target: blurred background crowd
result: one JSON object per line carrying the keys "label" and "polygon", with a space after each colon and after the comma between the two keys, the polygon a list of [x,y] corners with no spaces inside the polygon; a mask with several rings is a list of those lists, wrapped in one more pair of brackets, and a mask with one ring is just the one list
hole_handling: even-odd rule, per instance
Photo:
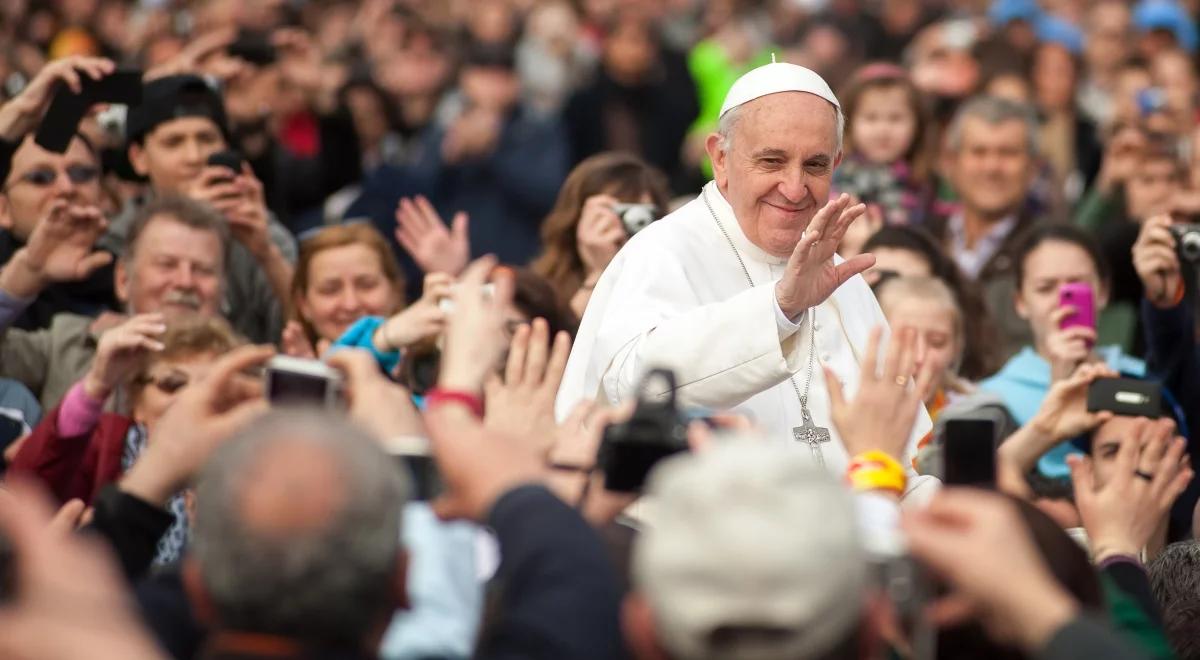
{"label": "blurred background crowd", "polygon": [[[262,657],[817,658],[930,657],[902,598],[877,606],[847,492],[777,455],[709,449],[709,431],[690,427],[694,464],[663,471],[651,487],[661,500],[642,511],[592,477],[602,427],[631,412],[582,410],[563,423],[552,409],[569,346],[598,279],[631,235],[693,198],[713,174],[704,148],[731,84],[745,72],[774,60],[813,68],[835,89],[846,120],[844,151],[832,188],[868,205],[838,251],[877,256],[866,277],[891,325],[933,385],[921,395],[937,429],[961,413],[994,412],[1004,440],[994,458],[1004,496],[952,489],[926,512],[904,517],[912,552],[960,597],[936,657],[1200,658],[1200,551],[1194,539],[1200,452],[1189,431],[1200,426],[1200,356],[1196,351],[1200,250],[1200,2],[1177,0],[0,0],[0,444],[16,495],[0,497],[0,529],[10,540],[0,645],[3,657]],[[272,351],[298,358],[328,358],[345,377],[351,418],[277,414],[255,421],[262,393],[237,379]],[[440,523],[427,505],[404,507],[409,489],[370,438],[429,437],[452,505]],[[862,393],[832,412],[849,451],[900,454],[914,417],[888,418]],[[1089,383],[1118,375],[1161,383],[1161,422],[1098,413],[1085,405]],[[141,102],[89,104],[52,149],[55,95],[94,88],[129,71]],[[487,394],[473,417],[444,404],[419,411],[436,386]],[[691,552],[715,538],[775,541],[794,564],[751,543]],[[116,560],[60,531],[79,523],[106,541]],[[63,508],[48,528],[51,505],[15,476],[38,481]],[[1089,555],[1065,540],[1064,527],[1090,539]],[[933,432],[914,466],[921,472],[936,453]],[[487,303],[462,292],[487,285]],[[1086,306],[1093,322],[1068,322]]]}

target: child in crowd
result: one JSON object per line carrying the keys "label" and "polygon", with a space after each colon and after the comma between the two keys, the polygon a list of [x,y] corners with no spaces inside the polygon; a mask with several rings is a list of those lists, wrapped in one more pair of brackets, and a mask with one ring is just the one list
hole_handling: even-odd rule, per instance
{"label": "child in crowd", "polygon": [[928,144],[929,122],[918,91],[903,68],[885,63],[876,63],[864,67],[856,74],[847,90],[840,95],[846,120],[844,152],[847,156],[834,173],[834,196],[845,192],[878,209],[877,217],[887,224],[919,224],[923,222],[930,200]]}

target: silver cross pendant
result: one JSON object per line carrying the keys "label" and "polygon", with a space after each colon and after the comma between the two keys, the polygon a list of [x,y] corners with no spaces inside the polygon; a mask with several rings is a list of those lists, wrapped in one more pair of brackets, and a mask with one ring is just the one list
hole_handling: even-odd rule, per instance
{"label": "silver cross pendant", "polygon": [[820,444],[831,442],[831,436],[828,429],[816,426],[806,406],[802,408],[803,421],[801,426],[792,428],[795,441],[807,443],[811,449],[815,462],[819,465],[824,466],[824,461]]}

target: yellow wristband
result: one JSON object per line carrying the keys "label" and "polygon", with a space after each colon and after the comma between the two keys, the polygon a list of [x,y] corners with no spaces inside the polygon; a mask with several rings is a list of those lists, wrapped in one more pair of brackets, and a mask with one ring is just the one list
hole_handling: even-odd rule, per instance
{"label": "yellow wristband", "polygon": [[872,450],[857,455],[851,461],[845,474],[846,482],[855,490],[861,491],[872,490],[887,490],[902,494],[905,490],[907,483],[907,475],[899,462],[886,453],[878,450]]}

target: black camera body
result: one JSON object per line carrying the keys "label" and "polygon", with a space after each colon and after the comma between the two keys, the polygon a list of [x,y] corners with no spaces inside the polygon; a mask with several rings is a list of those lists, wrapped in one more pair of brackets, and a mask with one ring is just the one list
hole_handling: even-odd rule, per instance
{"label": "black camera body", "polygon": [[[675,377],[671,371],[659,369],[648,373],[641,382],[637,404],[632,416],[627,422],[608,426],[604,431],[598,455],[598,466],[605,472],[605,489],[616,492],[640,492],[649,473],[658,462],[674,454],[688,450],[687,429],[677,409],[675,398]],[[656,390],[666,392],[665,398],[648,393]]]}
{"label": "black camera body", "polygon": [[1200,224],[1187,224],[1174,224],[1169,227],[1176,241],[1176,251],[1181,261],[1185,261],[1194,264],[1200,264]]}

